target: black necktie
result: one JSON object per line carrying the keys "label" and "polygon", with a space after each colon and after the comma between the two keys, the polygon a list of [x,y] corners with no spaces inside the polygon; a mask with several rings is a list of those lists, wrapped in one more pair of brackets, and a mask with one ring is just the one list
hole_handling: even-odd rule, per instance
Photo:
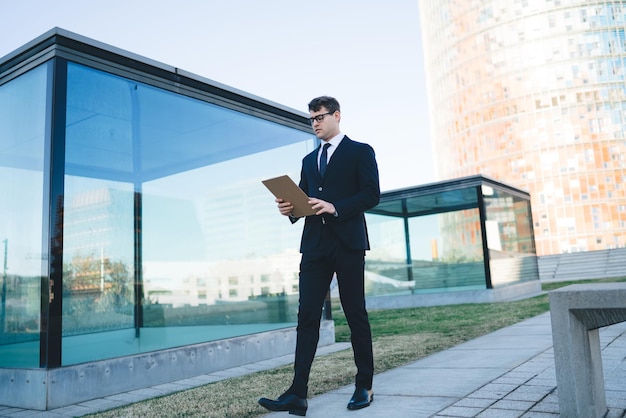
{"label": "black necktie", "polygon": [[323,147],[320,159],[320,167],[319,169],[321,177],[323,177],[327,166],[328,158],[327,151],[331,144],[330,143],[326,143]]}

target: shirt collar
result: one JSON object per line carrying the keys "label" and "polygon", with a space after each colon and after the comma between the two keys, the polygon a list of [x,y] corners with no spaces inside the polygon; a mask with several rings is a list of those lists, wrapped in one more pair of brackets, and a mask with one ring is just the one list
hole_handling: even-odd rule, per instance
{"label": "shirt collar", "polygon": [[321,143],[322,147],[325,143],[330,143],[332,147],[331,148],[333,149],[337,147],[343,139],[344,135],[343,133],[339,132],[339,133],[328,141],[321,141]]}

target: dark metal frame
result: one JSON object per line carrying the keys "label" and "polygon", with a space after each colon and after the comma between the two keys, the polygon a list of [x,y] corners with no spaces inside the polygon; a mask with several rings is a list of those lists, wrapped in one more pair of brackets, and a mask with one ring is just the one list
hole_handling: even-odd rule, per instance
{"label": "dark metal frame", "polygon": [[41,309],[40,352],[40,368],[53,368],[61,366],[62,355],[61,351],[63,286],[63,215],[65,148],[65,141],[67,61],[57,58],[52,60],[51,71],[48,87],[50,93],[47,108],[48,120],[50,124],[45,141],[44,176],[44,197],[43,244],[49,246],[41,253],[48,254],[47,276],[42,276]]}
{"label": "dark metal frame", "polygon": [[481,239],[483,255],[483,262],[485,277],[485,284],[487,289],[493,289],[493,285],[491,277],[490,258],[487,239],[486,222],[487,217],[486,210],[484,202],[484,198],[480,185],[475,188],[477,194],[477,198],[481,231]]}

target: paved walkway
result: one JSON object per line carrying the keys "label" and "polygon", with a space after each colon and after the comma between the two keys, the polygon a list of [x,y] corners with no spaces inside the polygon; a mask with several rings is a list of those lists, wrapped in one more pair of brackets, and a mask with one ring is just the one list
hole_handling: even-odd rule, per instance
{"label": "paved walkway", "polygon": [[[550,318],[549,312],[417,361],[406,366],[376,375],[374,381],[375,399],[371,406],[359,411],[348,411],[346,405],[354,390],[350,386],[310,399],[307,417],[314,418],[366,417],[371,418],[419,417],[544,418],[559,417]],[[609,409],[608,418],[622,418],[626,416],[626,322],[600,329],[607,402]],[[285,417],[284,413],[270,413],[267,417]]]}
{"label": "paved walkway", "polygon": [[[391,418],[415,417],[552,418],[559,417],[550,320],[549,312],[538,316],[478,338],[396,369],[376,375],[374,381],[375,400],[370,407],[357,411],[347,411],[346,405],[354,388],[349,386],[309,399],[308,418],[344,417]],[[291,355],[195,378],[112,396],[45,412],[40,412],[0,406],[0,417],[75,417],[202,385],[227,378],[276,367],[294,362]],[[626,418],[626,322],[600,329],[606,394],[609,411],[606,418]],[[319,350],[320,355],[348,348],[348,344],[337,344]],[[284,412],[267,414],[267,418],[291,416]]]}

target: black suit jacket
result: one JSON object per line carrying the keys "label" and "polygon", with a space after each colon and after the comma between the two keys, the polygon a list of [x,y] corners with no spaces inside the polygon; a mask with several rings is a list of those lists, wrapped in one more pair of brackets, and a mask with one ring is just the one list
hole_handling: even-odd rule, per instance
{"label": "black suit jacket", "polygon": [[348,248],[355,249],[369,250],[369,242],[364,212],[378,204],[380,197],[380,191],[378,169],[374,151],[370,145],[354,141],[345,136],[331,156],[323,178],[319,172],[317,158],[319,147],[303,158],[301,176],[299,186],[308,196],[321,199],[331,203],[335,206],[338,216],[336,217],[331,214],[315,215],[306,217],[301,241],[300,252],[314,251],[319,244],[322,228],[331,228],[335,234]]}

